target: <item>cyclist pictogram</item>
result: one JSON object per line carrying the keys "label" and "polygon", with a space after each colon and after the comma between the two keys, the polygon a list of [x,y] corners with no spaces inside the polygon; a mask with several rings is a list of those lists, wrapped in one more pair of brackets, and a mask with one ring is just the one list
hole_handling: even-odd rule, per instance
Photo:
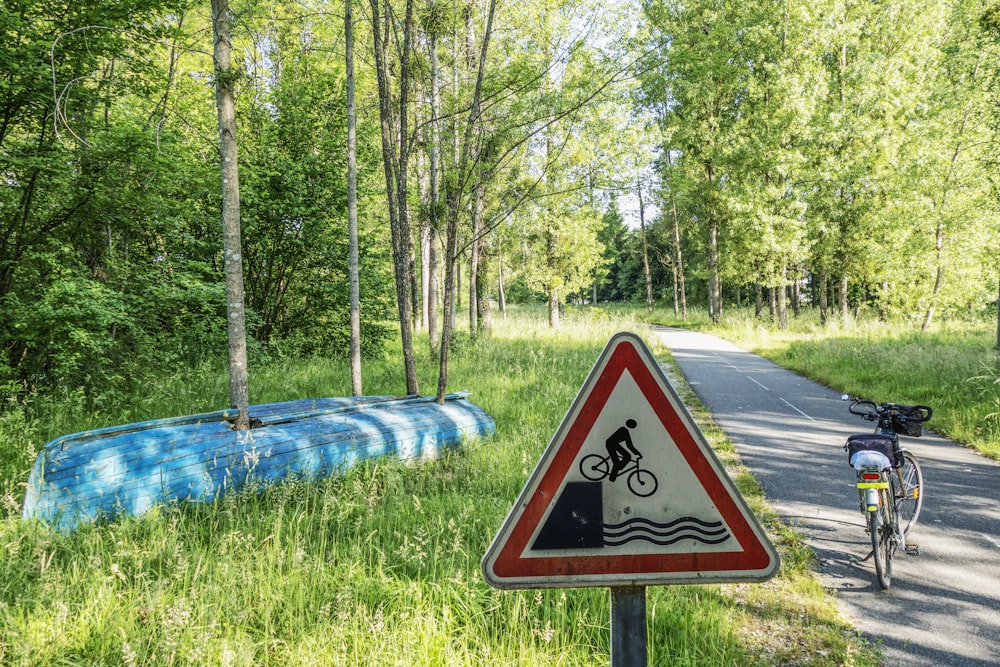
{"label": "cyclist pictogram", "polygon": [[627,486],[634,495],[641,497],[651,496],[658,489],[658,480],[652,472],[640,467],[642,455],[632,442],[630,430],[637,426],[636,420],[630,418],[604,441],[608,452],[608,457],[597,454],[586,455],[580,462],[580,472],[589,481],[601,481],[606,478],[613,484],[622,474],[627,474]]}

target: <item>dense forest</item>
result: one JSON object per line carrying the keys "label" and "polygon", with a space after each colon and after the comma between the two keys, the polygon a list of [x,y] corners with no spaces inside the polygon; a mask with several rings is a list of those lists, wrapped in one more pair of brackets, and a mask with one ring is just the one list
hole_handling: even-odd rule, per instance
{"label": "dense forest", "polygon": [[[217,88],[234,92],[246,325],[251,357],[347,355],[351,346],[351,227],[356,228],[358,337],[361,351],[375,355],[402,333],[404,356],[417,344],[441,355],[442,389],[457,310],[474,336],[512,301],[544,301],[554,327],[564,303],[640,302],[706,307],[715,320],[730,306],[751,306],[778,326],[808,307],[826,321],[868,313],[928,328],[939,318],[993,316],[1000,286],[1000,5],[976,0],[754,0],[644,0],[640,3],[472,0],[271,0],[201,0],[4,0],[0,19],[0,394],[96,383],[140,381],[145,373],[226,357],[227,310]],[[232,68],[218,64],[219,11],[231,29]]]}

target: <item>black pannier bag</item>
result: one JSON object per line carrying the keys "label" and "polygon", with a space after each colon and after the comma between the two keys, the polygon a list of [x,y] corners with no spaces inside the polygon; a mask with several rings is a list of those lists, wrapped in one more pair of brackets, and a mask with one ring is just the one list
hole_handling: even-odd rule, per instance
{"label": "black pannier bag", "polygon": [[873,451],[878,452],[887,457],[893,467],[898,467],[900,462],[894,447],[892,438],[887,436],[875,433],[868,434],[854,434],[848,437],[845,447],[848,452],[848,463],[857,451]]}

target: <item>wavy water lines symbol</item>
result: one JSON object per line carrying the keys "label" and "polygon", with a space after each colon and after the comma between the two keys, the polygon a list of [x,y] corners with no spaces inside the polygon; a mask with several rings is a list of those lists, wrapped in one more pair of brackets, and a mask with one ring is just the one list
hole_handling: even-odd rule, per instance
{"label": "wavy water lines symbol", "polygon": [[719,544],[730,538],[729,531],[721,521],[706,521],[693,517],[682,517],[667,523],[661,523],[642,518],[635,518],[616,524],[605,524],[603,534],[605,546],[619,546],[635,540],[642,540],[661,546],[666,546],[688,538],[706,544]]}

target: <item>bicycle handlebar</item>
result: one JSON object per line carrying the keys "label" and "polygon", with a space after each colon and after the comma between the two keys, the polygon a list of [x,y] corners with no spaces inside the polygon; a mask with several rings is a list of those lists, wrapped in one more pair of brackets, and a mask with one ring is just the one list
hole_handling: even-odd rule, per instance
{"label": "bicycle handlebar", "polygon": [[[875,402],[868,400],[864,400],[850,397],[845,394],[842,400],[852,400],[852,404],[848,408],[851,413],[867,419],[874,418],[875,412],[872,411],[878,411],[878,406]],[[855,409],[857,406],[871,405],[871,409],[863,412]]]}
{"label": "bicycle handlebar", "polygon": [[[909,405],[890,403],[885,403],[878,404],[871,400],[859,398],[844,394],[841,399],[852,401],[848,411],[869,421],[874,421],[884,416],[897,418],[903,421],[918,422],[927,422],[931,417],[934,411],[929,406],[921,405]],[[855,408],[859,406],[870,406],[869,410],[861,411]]]}

